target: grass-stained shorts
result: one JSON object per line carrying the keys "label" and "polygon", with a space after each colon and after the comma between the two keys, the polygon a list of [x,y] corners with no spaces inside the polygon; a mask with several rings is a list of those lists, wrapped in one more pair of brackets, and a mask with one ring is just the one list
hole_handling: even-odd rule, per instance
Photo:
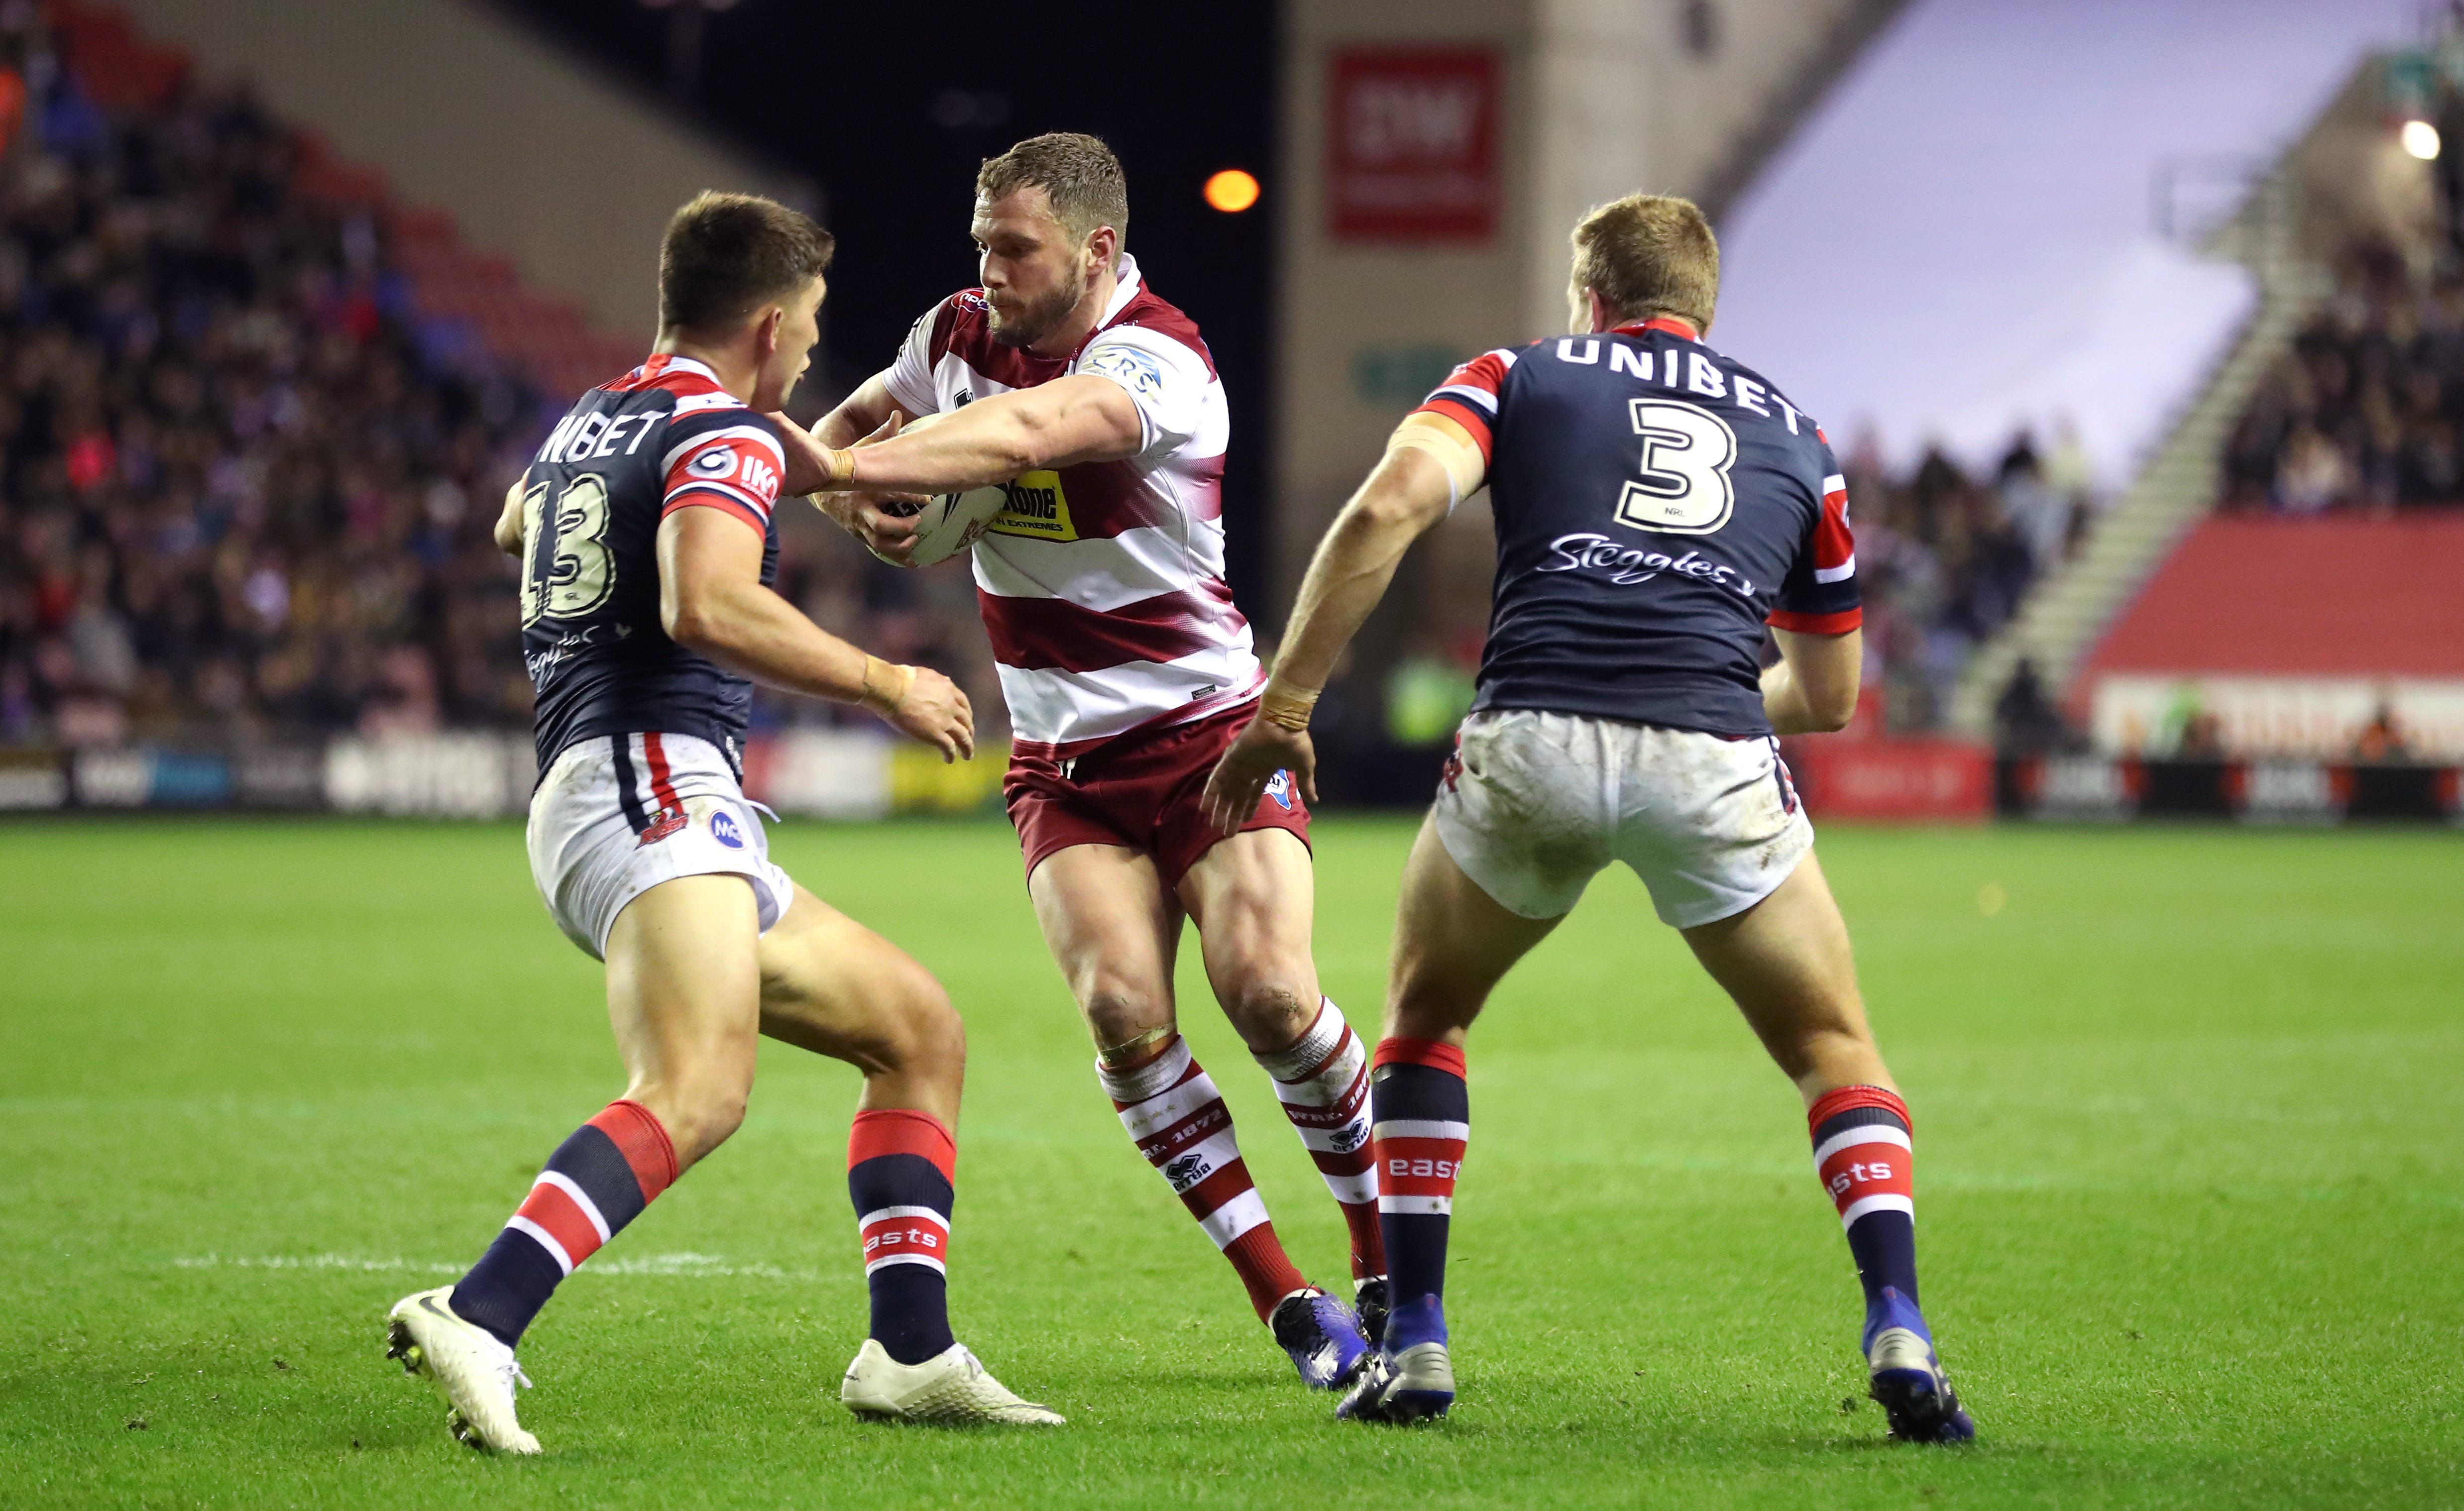
{"label": "grass-stained shorts", "polygon": [[1744,739],[1537,711],[1503,710],[1473,713],[1463,724],[1432,811],[1439,836],[1456,865],[1500,905],[1528,919],[1554,918],[1572,909],[1593,876],[1613,861],[1623,862],[1642,879],[1662,922],[1688,929],[1737,914],[1775,890],[1810,850],[1814,835],[1773,738]]}
{"label": "grass-stained shorts", "polygon": [[[1224,836],[1203,818],[1199,799],[1217,762],[1257,711],[1253,702],[1162,730],[1126,734],[1065,764],[1045,755],[1015,752],[1003,784],[1004,803],[1022,842],[1026,875],[1055,852],[1079,844],[1111,845],[1142,851],[1152,858],[1169,889]],[[1241,831],[1280,827],[1309,844],[1309,810],[1287,773],[1277,773]]]}
{"label": "grass-stained shorts", "polygon": [[604,959],[606,937],[617,916],[633,898],[665,881],[698,874],[739,874],[749,880],[757,899],[759,928],[766,932],[792,903],[795,884],[767,855],[766,833],[722,753],[701,737],[650,733],[583,738],[561,753],[533,795],[526,839],[534,880],[553,918],[567,936],[596,958]]}

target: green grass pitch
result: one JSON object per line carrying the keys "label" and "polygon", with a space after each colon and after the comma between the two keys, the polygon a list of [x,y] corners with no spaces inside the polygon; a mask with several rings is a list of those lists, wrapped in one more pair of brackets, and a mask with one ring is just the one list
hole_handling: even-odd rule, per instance
{"label": "green grass pitch", "polygon": [[[206,821],[11,823],[0,843],[0,1505],[1140,1505],[2372,1506],[2464,1503],[2464,838],[2436,832],[1829,831],[1823,854],[1851,921],[1879,1033],[1914,1106],[1927,1309],[1983,1434],[1966,1451],[1888,1445],[1855,1356],[1856,1283],[1837,1223],[1812,1178],[1797,1101],[1620,871],[1502,990],[1471,1049],[1474,1123],[1450,1291],[1463,1396],[1451,1421],[1409,1433],[1339,1426],[1269,1346],[1222,1262],[1128,1144],[1090,1079],[1088,1045],[1030,920],[1010,836],[998,823],[783,826],[777,854],[806,884],[911,948],[953,989],[973,1035],[952,1290],[957,1329],[1009,1383],[1070,1414],[1048,1435],[862,1426],[834,1398],[865,1317],[842,1161],[853,1072],[768,1045],[744,1130],[564,1287],[525,1344],[524,1416],[549,1448],[541,1461],[489,1461],[448,1440],[436,1398],[381,1357],[384,1307],[474,1258],[559,1140],[620,1088],[594,965],[561,939],[534,898],[515,827]],[[1279,1230],[1313,1275],[1341,1272],[1339,1218],[1185,951],[1185,1025],[1230,1100]],[[1320,828],[1319,957],[1330,990],[1364,1026],[1374,1020],[1406,822],[1336,818]]]}

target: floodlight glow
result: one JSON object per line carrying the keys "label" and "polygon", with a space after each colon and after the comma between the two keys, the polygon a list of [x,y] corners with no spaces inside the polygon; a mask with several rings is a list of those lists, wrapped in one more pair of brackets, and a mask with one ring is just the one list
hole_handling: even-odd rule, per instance
{"label": "floodlight glow", "polygon": [[1206,203],[1219,211],[1232,213],[1243,211],[1255,205],[1261,194],[1259,180],[1245,170],[1231,167],[1213,174],[1204,184],[1203,192]]}
{"label": "floodlight glow", "polygon": [[2401,129],[2400,140],[2404,150],[2417,160],[2434,161],[2441,153],[2441,139],[2437,128],[2428,120],[2412,120],[2405,122]]}

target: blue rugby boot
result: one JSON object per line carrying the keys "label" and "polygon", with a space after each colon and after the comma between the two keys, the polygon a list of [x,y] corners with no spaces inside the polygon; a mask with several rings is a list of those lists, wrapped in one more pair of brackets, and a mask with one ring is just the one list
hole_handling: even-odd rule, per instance
{"label": "blue rugby boot", "polygon": [[1376,1276],[1355,1282],[1355,1309],[1361,1332],[1374,1350],[1382,1344],[1388,1314],[1389,1279],[1385,1276]]}
{"label": "blue rugby boot", "polygon": [[1441,1304],[1436,1296],[1424,1296],[1391,1310],[1380,1349],[1370,1361],[1359,1381],[1337,1408],[1337,1419],[1402,1424],[1444,1416],[1456,1396]]}
{"label": "blue rugby boot", "polygon": [[1351,1308],[1333,1296],[1313,1289],[1287,1295],[1271,1315],[1270,1327],[1276,1341],[1290,1357],[1304,1383],[1312,1389],[1332,1390],[1346,1386],[1355,1378],[1374,1352]]}
{"label": "blue rugby boot", "polygon": [[1896,1288],[1885,1286],[1867,1315],[1862,1347],[1870,1369],[1870,1395],[1884,1409],[1892,1438],[1907,1442],[1952,1443],[1972,1440],[1975,1423],[1960,1406],[1954,1391],[1936,1355],[1929,1330],[1918,1307]]}

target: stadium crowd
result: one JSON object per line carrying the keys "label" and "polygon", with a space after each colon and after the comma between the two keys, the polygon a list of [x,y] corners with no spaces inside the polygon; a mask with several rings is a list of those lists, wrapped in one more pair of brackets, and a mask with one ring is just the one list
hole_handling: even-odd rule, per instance
{"label": "stadium crowd", "polygon": [[[526,725],[529,711],[511,567],[488,542],[496,501],[561,405],[451,320],[427,317],[390,253],[385,215],[323,201],[300,186],[298,142],[244,93],[183,83],[162,109],[103,109],[77,84],[32,5],[0,0],[0,743],[242,745],[327,734]],[[1938,452],[1906,476],[1889,476],[1870,447],[1851,449],[1872,678],[1892,729],[1935,728],[1969,655],[2014,608],[2031,581],[2068,550],[2086,515],[2085,464],[2071,441],[2041,450],[2023,434],[1990,477],[1970,477]],[[781,590],[825,627],[893,659],[930,663],[961,680],[994,739],[1003,732],[998,683],[963,570],[908,574],[882,566],[817,520],[782,529]],[[1484,625],[1458,610],[1483,594],[1424,594],[1423,623],[1351,690],[1352,737],[1332,742],[1363,762],[1443,746],[1468,699]],[[812,701],[762,694],[755,729],[867,717]]]}
{"label": "stadium crowd", "polygon": [[[0,744],[247,744],[326,734],[528,725],[531,690],[520,661],[513,568],[489,543],[498,499],[562,400],[538,390],[452,320],[426,318],[389,252],[385,215],[321,202],[299,185],[300,143],[245,93],[183,84],[161,110],[102,109],[80,85],[33,5],[0,2]],[[835,530],[784,531],[781,587],[823,623],[898,659],[930,661],[963,678],[999,731],[998,695],[965,584],[924,580],[874,564]],[[759,723],[848,717],[822,704],[764,698]]]}
{"label": "stadium crowd", "polygon": [[2391,510],[2453,503],[2464,496],[2464,276],[2451,265],[2425,278],[2398,252],[2382,244],[2366,244],[2345,256],[2336,291],[2266,382],[2231,437],[2226,455],[2225,509],[2307,514],[2343,506]]}
{"label": "stadium crowd", "polygon": [[101,743],[209,731],[239,741],[295,729],[504,720],[524,711],[504,562],[488,550],[487,530],[510,452],[528,437],[539,402],[516,376],[419,324],[385,260],[377,218],[317,204],[294,188],[295,140],[241,93],[187,88],[161,112],[103,111],[60,65],[31,7],[8,6],[5,64],[23,84],[27,112],[0,176],[0,739]]}

